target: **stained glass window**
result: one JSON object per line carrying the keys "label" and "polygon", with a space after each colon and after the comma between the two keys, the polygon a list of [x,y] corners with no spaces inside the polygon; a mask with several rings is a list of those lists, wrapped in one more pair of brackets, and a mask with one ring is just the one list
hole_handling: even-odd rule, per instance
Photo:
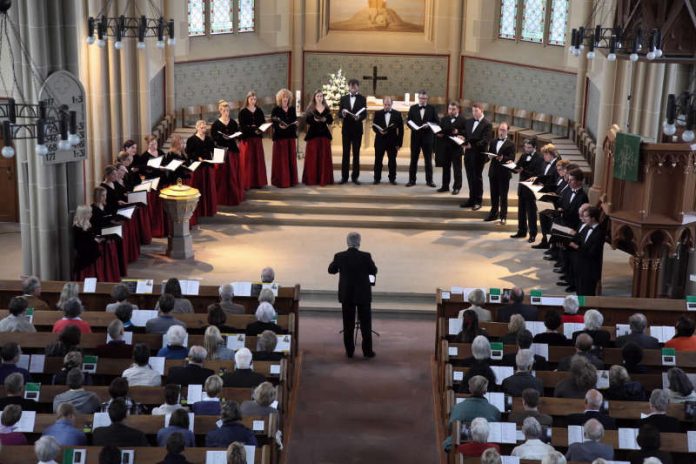
{"label": "stained glass window", "polygon": [[188,32],[189,36],[196,36],[205,35],[205,6],[203,0],[188,0]]}
{"label": "stained glass window", "polygon": [[565,45],[566,39],[566,30],[568,19],[568,14],[569,4],[568,0],[553,0],[552,3],[549,30],[548,43],[552,45]]}
{"label": "stained glass window", "polygon": [[542,42],[544,37],[544,29],[546,6],[546,0],[525,0],[523,14],[522,27],[520,39],[525,41]]}
{"label": "stained glass window", "polygon": [[516,34],[517,14],[517,6],[518,0],[502,0],[501,3],[500,20],[499,37],[507,39],[515,39]]}
{"label": "stained glass window", "polygon": [[238,0],[239,4],[238,15],[238,32],[253,32],[255,29],[255,0]]}
{"label": "stained glass window", "polygon": [[211,34],[230,33],[234,31],[233,12],[233,0],[210,0],[210,30]]}

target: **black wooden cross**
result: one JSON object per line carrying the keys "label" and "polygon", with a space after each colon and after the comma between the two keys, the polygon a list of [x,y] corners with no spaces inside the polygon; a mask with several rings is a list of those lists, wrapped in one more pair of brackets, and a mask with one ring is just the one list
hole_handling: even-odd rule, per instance
{"label": "black wooden cross", "polygon": [[378,76],[377,66],[373,66],[373,72],[372,76],[363,76],[364,81],[365,80],[370,80],[372,81],[373,91],[373,95],[376,95],[376,90],[378,81],[381,80],[387,80],[389,79],[385,76]]}

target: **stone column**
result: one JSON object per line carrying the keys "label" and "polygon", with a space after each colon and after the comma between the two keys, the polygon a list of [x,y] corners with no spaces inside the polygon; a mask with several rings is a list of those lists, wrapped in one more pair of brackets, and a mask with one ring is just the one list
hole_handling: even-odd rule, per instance
{"label": "stone column", "polygon": [[583,113],[585,105],[586,77],[588,66],[588,60],[585,53],[584,50],[578,58],[578,66],[576,78],[575,106],[574,119],[577,124],[583,124]]}
{"label": "stone column", "polygon": [[[450,35],[451,40],[450,55],[449,59],[450,61],[448,81],[448,92],[450,100],[454,100],[459,98],[460,72],[460,65],[462,50],[462,39],[464,23],[463,18],[463,1],[455,1],[453,2],[448,2],[450,9]],[[489,118],[493,115],[488,115]]]}
{"label": "stone column", "polygon": [[594,182],[589,192],[590,202],[593,203],[597,202],[601,193],[601,188],[604,177],[605,155],[602,147],[603,141],[614,119],[614,101],[616,74],[616,61],[612,62],[604,59],[602,74],[601,90],[599,106],[599,114],[598,118],[596,152],[595,163],[593,167],[593,172]]}
{"label": "stone column", "polygon": [[[662,89],[664,84],[665,72],[665,63],[650,63],[646,81],[647,81],[644,92],[644,96],[642,118],[640,129],[640,134],[644,136],[657,141],[661,130],[660,116],[662,108]],[[637,133],[638,127],[635,128]]]}

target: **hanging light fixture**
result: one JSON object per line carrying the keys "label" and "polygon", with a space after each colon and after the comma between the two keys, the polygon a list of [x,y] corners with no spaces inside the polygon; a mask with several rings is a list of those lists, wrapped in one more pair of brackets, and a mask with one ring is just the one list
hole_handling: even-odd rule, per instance
{"label": "hanging light fixture", "polygon": [[661,49],[661,34],[659,29],[653,29],[647,37],[639,27],[633,33],[628,33],[620,26],[609,28],[604,28],[600,25],[596,25],[593,29],[578,28],[571,31],[571,44],[569,49],[570,55],[579,56],[586,43],[589,49],[586,56],[591,60],[595,58],[597,49],[607,50],[607,59],[612,62],[621,57],[626,57],[633,62],[638,61],[642,55],[649,60],[654,60],[664,55]]}
{"label": "hanging light fixture", "polygon": [[663,123],[663,134],[670,137],[675,135],[680,127],[684,128],[680,136],[683,142],[692,143],[696,138],[694,131],[696,127],[696,93],[692,93],[685,91],[678,96],[674,94],[668,95],[667,105],[665,115],[665,120]]}

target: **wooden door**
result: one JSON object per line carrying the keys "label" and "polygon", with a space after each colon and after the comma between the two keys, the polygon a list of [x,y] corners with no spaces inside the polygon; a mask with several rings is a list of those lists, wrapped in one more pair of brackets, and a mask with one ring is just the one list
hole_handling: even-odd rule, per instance
{"label": "wooden door", "polygon": [[0,197],[3,201],[0,201],[0,222],[18,222],[18,190],[17,181],[16,156],[10,159],[5,158],[0,156]]}

